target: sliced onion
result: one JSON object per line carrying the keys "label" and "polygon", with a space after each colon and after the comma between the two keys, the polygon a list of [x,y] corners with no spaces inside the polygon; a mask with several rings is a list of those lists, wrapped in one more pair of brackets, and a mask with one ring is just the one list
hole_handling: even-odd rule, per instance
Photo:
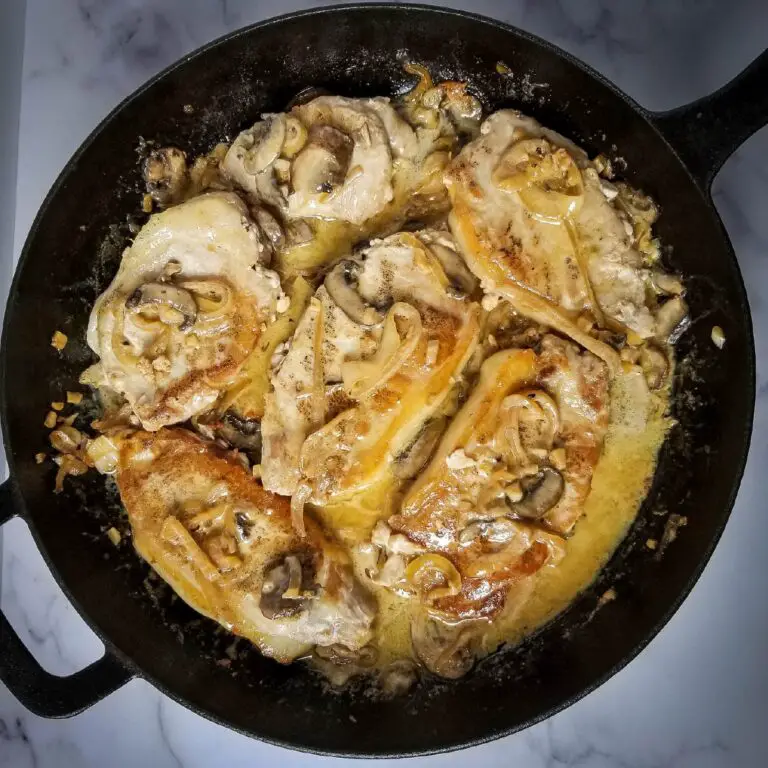
{"label": "sliced onion", "polygon": [[283,594],[283,598],[288,599],[301,599],[302,568],[298,557],[294,555],[289,555],[284,559],[288,570],[289,580],[288,585]]}
{"label": "sliced onion", "polygon": [[563,220],[575,255],[578,267],[586,288],[591,308],[597,322],[601,326],[605,327],[605,317],[596,295],[589,273],[587,257],[582,247],[577,228],[574,223],[572,217],[568,216]]}
{"label": "sliced onion", "polygon": [[186,280],[178,284],[193,295],[198,309],[198,318],[203,317],[209,319],[217,318],[226,313],[232,304],[233,296],[232,288],[225,281],[214,279],[206,280]]}
{"label": "sliced onion", "polygon": [[[462,583],[461,575],[452,562],[444,556],[434,553],[428,553],[415,558],[408,564],[404,576],[405,580],[418,589],[426,600],[430,602],[460,594]],[[434,586],[436,582],[442,582],[444,586]]]}
{"label": "sliced onion", "polygon": [[291,510],[291,519],[292,525],[297,534],[302,538],[306,536],[306,530],[304,516],[304,508],[311,496],[312,492],[311,486],[306,483],[300,483],[291,498],[290,508]]}
{"label": "sliced onion", "polygon": [[63,426],[50,433],[49,438],[52,447],[60,453],[65,454],[74,454],[79,448],[85,437],[78,430],[71,426]]}
{"label": "sliced onion", "polygon": [[123,301],[118,301],[115,310],[115,320],[111,343],[112,351],[120,364],[124,367],[129,369],[135,367],[141,357],[133,353],[131,344],[127,339],[124,331],[126,312]]}
{"label": "sliced onion", "polygon": [[381,388],[405,363],[414,353],[422,336],[422,325],[420,313],[409,304],[398,302],[392,306],[384,322],[383,333],[379,347],[373,357],[367,360],[345,362],[342,366],[342,378],[345,388],[352,397],[359,400],[372,391]]}
{"label": "sliced onion", "polygon": [[419,81],[415,87],[410,91],[404,97],[407,102],[417,102],[421,100],[424,95],[434,87],[432,78],[427,68],[419,64],[410,62],[403,65],[403,69],[409,74],[415,75],[419,77]]}
{"label": "sliced onion", "polygon": [[223,521],[231,510],[230,505],[216,505],[205,510],[198,512],[186,520],[186,524],[190,529],[210,528]]}
{"label": "sliced onion", "polygon": [[[520,408],[536,411],[536,415],[542,417],[547,421],[549,433],[547,448],[551,445],[560,430],[559,408],[551,396],[542,390],[525,390],[509,396],[502,403],[502,414],[509,412],[513,409]],[[519,417],[515,424],[519,437]],[[519,446],[525,456],[521,442]],[[513,449],[517,449],[516,443]]]}
{"label": "sliced onion", "polygon": [[522,467],[528,464],[526,453],[522,445],[519,430],[519,412],[520,404],[515,396],[510,396],[503,401],[499,413],[499,421],[500,425],[497,435],[498,448],[503,456],[509,456],[515,466]]}
{"label": "sliced onion", "polygon": [[165,323],[157,316],[153,317],[147,317],[142,311],[130,312],[129,319],[131,324],[140,330],[147,333],[159,334],[165,331],[167,327]]}
{"label": "sliced onion", "polygon": [[548,190],[538,185],[530,185],[519,191],[520,200],[534,218],[545,223],[558,223],[571,217],[578,209],[582,201],[583,192],[565,193]]}
{"label": "sliced onion", "polygon": [[541,138],[528,138],[517,142],[506,152],[493,174],[493,181],[500,189],[518,194],[522,203],[536,219],[546,223],[559,223],[574,215],[583,202],[584,186],[582,174],[569,152],[562,147],[554,149],[549,142]]}
{"label": "sliced onion", "polygon": [[63,483],[67,475],[78,476],[85,474],[88,470],[88,466],[82,461],[73,455],[66,454],[60,457],[57,457],[59,466],[55,482],[54,493],[60,493],[63,489]]}
{"label": "sliced onion", "polygon": [[206,580],[213,581],[219,578],[219,571],[207,555],[200,547],[189,532],[177,518],[170,516],[163,521],[160,532],[161,537],[170,545],[180,548],[183,552],[190,564],[197,567]]}

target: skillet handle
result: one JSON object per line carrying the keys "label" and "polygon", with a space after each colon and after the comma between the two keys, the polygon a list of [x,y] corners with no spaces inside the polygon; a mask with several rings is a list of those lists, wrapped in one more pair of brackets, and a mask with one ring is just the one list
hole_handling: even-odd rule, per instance
{"label": "skillet handle", "polygon": [[[87,667],[69,676],[64,677],[51,674],[42,668],[22,642],[4,615],[0,611],[0,679],[25,708],[42,717],[56,718],[74,715],[93,705],[128,682],[135,675],[108,648],[105,655]],[[0,526],[17,515],[20,506],[12,480],[8,479],[0,487]]]}
{"label": "skillet handle", "polygon": [[731,154],[754,133],[768,123],[768,49],[751,63],[745,70],[724,86],[712,94],[672,110],[647,115],[684,162],[692,176],[704,191],[708,192],[715,175]]}

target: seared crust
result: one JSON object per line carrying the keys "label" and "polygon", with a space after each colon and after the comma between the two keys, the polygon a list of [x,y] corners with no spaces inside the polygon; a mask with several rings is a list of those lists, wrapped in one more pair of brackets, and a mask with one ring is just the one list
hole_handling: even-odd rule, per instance
{"label": "seared crust", "polygon": [[[175,428],[152,433],[141,430],[121,439],[117,483],[131,523],[136,549],[191,607],[257,644],[263,653],[285,662],[307,652],[314,644],[328,645],[340,642],[355,648],[368,642],[373,613],[353,577],[346,552],[328,539],[311,519],[305,520],[306,536],[300,537],[292,527],[289,501],[266,491],[232,455],[183,429]],[[289,555],[297,557],[306,571],[305,587],[312,590],[312,598],[297,603],[298,611],[285,616],[267,617],[260,608],[267,573]]]}

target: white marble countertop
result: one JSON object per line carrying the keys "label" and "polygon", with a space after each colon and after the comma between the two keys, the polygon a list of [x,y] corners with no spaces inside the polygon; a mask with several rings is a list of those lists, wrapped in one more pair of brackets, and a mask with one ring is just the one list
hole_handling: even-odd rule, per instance
{"label": "white marble countertop", "polygon": [[[765,657],[768,646],[768,540],[763,527],[768,456],[768,221],[768,131],[762,131],[738,151],[715,180],[715,198],[744,273],[754,316],[758,359],[758,396],[755,430],[748,467],[731,521],[702,579],[672,621],[632,664],[595,692],[561,714],[518,735],[465,752],[423,759],[418,764],[539,767],[630,768],[748,768],[768,765],[768,664]],[[16,211],[15,256],[19,251],[40,201],[73,150],[114,105],[162,67],[222,33],[274,14],[312,5],[297,0],[27,0]],[[587,61],[650,109],[668,108],[698,97],[725,83],[768,45],[768,4],[761,0],[649,0],[618,3],[607,0],[478,0],[471,2],[444,3],[495,16],[548,39]],[[67,720],[47,721],[30,714],[0,685],[0,768],[107,766],[226,766],[331,764],[334,760],[292,753],[236,735],[182,708],[142,681],[134,681],[85,713]],[[98,657],[102,647],[54,584],[22,521],[5,526],[2,559],[2,608],[42,664],[52,672],[67,675]]]}

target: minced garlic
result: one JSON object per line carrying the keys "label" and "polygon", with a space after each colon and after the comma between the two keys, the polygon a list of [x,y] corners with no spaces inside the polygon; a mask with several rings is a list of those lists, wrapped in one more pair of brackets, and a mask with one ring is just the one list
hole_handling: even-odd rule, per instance
{"label": "minced garlic", "polygon": [[51,342],[51,346],[52,346],[59,351],[62,351],[66,346],[68,342],[68,338],[63,332],[56,330],[53,335]]}
{"label": "minced garlic", "polygon": [[726,343],[726,339],[724,331],[721,327],[716,325],[712,329],[711,333],[711,337],[712,341],[718,349],[722,349]]}

